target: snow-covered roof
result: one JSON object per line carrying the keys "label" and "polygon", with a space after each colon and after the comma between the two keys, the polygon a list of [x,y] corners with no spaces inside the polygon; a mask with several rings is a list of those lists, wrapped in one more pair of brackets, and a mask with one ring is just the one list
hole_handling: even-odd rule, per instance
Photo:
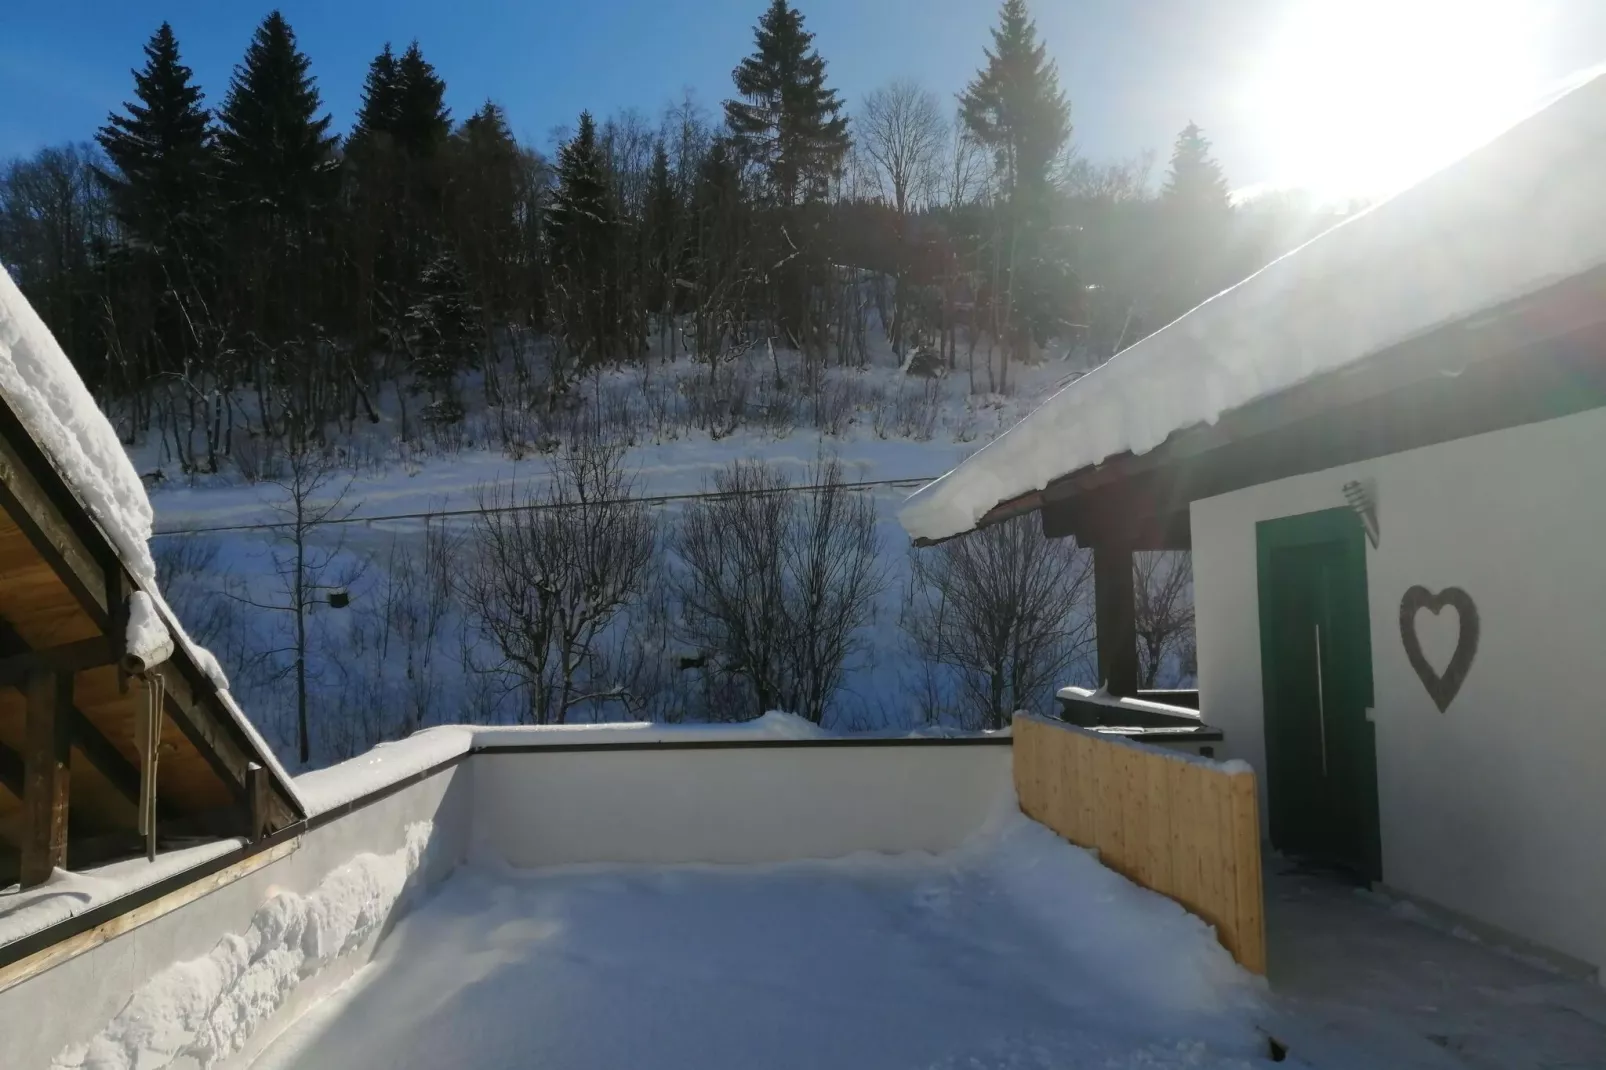
{"label": "snow-covered roof", "polygon": [[[0,270],[0,395],[111,544],[139,588],[132,609],[140,640],[131,647],[137,653],[154,654],[164,634],[217,688],[221,710],[242,731],[256,761],[262,761],[288,798],[300,806],[292,780],[228,693],[228,681],[213,655],[190,638],[157,589],[155,565],[149,547],[154,514],[142,482],[123,448],[119,436],[48,329],[5,270]],[[151,636],[151,650],[143,641]]]}
{"label": "snow-covered roof", "polygon": [[53,336],[5,271],[0,270],[0,394],[76,495],[117,548],[128,570],[143,584],[154,585],[155,569],[148,545],[154,516],[143,485],[116,433]]}
{"label": "snow-covered roof", "polygon": [[1100,368],[1059,391],[1022,421],[948,474],[912,494],[899,516],[912,538],[940,540],[970,531],[993,506],[1045,488],[1052,480],[1124,453],[1145,454],[1180,429],[1214,423],[1225,413],[1510,300],[1518,299],[1606,263],[1606,78],[1598,75],[1562,95],[1484,146],[1410,189],[1344,222],[1119,354]]}

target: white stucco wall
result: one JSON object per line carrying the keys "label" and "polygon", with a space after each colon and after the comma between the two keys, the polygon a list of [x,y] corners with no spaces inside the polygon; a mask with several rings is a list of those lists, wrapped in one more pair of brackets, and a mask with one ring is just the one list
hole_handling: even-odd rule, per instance
{"label": "white stucco wall", "polygon": [[[1606,702],[1600,685],[1606,663],[1606,550],[1606,409],[1594,411],[1259,486],[1193,504],[1192,516],[1201,706],[1205,720],[1226,730],[1224,753],[1264,768],[1255,522],[1345,505],[1341,486],[1352,478],[1376,481],[1381,546],[1367,549],[1383,882],[1589,963],[1606,966],[1606,849]],[[1436,593],[1448,586],[1464,587],[1478,606],[1482,629],[1478,652],[1464,685],[1448,711],[1440,714],[1406,660],[1397,622],[1401,597],[1417,583]],[[1446,608],[1439,618],[1419,613],[1419,631],[1430,663],[1442,671],[1455,642],[1454,612]]]}
{"label": "white stucco wall", "polygon": [[[363,854],[388,855],[403,848],[409,826],[430,821],[431,840],[413,884],[428,888],[468,857],[528,866],[581,862],[745,862],[842,856],[856,851],[937,851],[958,845],[1012,792],[1010,746],[1003,744],[945,745],[915,742],[865,746],[763,744],[720,749],[561,749],[478,754],[379,799],[352,798],[358,808],[332,816],[297,838],[290,854],[0,992],[0,1067],[46,1067],[67,1047],[87,1041],[122,1011],[132,995],[174,963],[201,959],[227,936],[247,933],[259,908],[277,892],[312,893],[329,874]],[[367,962],[384,929],[302,981],[222,1069],[244,1066],[292,1020]],[[387,787],[371,762],[358,758],[344,772],[360,779],[364,794]],[[391,784],[416,771],[401,745],[384,754]],[[414,738],[414,750],[434,750],[440,740]]]}
{"label": "white stucco wall", "polygon": [[[385,854],[402,849],[408,825],[425,820],[433,824],[432,840],[417,880],[426,887],[442,878],[464,858],[469,840],[472,798],[468,763],[447,770],[302,835],[289,855],[0,993],[0,1065],[8,1069],[45,1068],[69,1045],[83,1043],[113,1019],[140,987],[174,963],[197,959],[209,953],[225,935],[245,933],[261,905],[278,891],[311,892],[328,873],[362,853]],[[257,1030],[248,1048],[226,1066],[241,1065],[308,1006],[348,978],[369,957],[377,938],[301,984],[287,1004]]]}
{"label": "white stucco wall", "polygon": [[984,821],[1001,795],[1012,790],[1010,748],[1006,745],[807,746],[758,746],[753,748],[476,754],[474,852],[520,867],[587,862],[648,863],[737,863],[835,857],[859,851],[937,851],[954,847]]}

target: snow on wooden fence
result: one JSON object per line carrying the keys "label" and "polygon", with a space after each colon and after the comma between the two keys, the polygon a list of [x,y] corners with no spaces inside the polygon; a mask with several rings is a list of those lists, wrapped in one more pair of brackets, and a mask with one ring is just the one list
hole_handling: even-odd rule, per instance
{"label": "snow on wooden fence", "polygon": [[1077,845],[1098,850],[1102,863],[1132,880],[1171,898],[1216,927],[1219,940],[1247,970],[1264,975],[1266,959],[1257,795],[1253,772],[1240,763],[1220,764],[1029,716],[1016,715],[1013,731],[1014,780],[1022,811]]}

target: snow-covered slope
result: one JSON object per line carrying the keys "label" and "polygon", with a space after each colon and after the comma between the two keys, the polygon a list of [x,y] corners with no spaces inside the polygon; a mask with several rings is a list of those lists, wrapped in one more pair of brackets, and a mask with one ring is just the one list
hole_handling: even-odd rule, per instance
{"label": "snow-covered slope", "polygon": [[1146,453],[1179,429],[1216,421],[1221,414],[1435,329],[1606,263],[1606,76],[1596,76],[1437,175],[1325,233],[1137,344],[1052,397],[1026,419],[947,475],[914,493],[899,515],[910,536],[936,540],[964,533],[993,506],[1123,452]]}
{"label": "snow-covered slope", "polygon": [[143,485],[113,429],[56,341],[6,272],[0,269],[0,394],[115,545],[132,573],[143,583],[154,587],[155,571],[148,545],[153,516]]}

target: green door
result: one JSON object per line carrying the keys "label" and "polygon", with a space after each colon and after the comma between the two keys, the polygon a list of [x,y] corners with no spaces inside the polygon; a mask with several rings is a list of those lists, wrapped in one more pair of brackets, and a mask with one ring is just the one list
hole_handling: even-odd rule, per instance
{"label": "green door", "polygon": [[1258,573],[1269,822],[1273,847],[1292,855],[1339,866],[1371,880],[1381,879],[1374,731],[1367,716],[1372,690],[1364,531],[1351,510],[1338,509],[1262,522],[1257,525]]}

